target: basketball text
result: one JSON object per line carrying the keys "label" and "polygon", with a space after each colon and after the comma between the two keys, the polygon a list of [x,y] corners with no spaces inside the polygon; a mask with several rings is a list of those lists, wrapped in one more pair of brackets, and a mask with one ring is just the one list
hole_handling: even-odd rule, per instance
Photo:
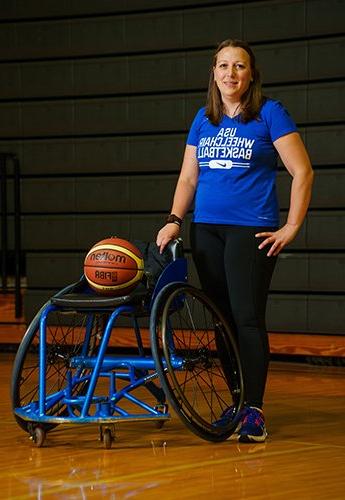
{"label": "basketball text", "polygon": [[96,270],[95,273],[95,278],[97,278],[103,280],[109,280],[113,282],[117,282],[118,280],[118,273],[115,271],[102,271]]}
{"label": "basketball text", "polygon": [[101,252],[94,252],[90,257],[91,260],[96,261],[104,261],[120,263],[125,264],[126,262],[126,257],[123,255],[114,254],[107,251],[103,251]]}

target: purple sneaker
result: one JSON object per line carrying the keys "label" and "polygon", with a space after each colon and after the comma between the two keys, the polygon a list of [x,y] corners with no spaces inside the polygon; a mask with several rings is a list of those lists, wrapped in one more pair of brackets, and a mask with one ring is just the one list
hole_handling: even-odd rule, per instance
{"label": "purple sneaker", "polygon": [[243,443],[254,442],[264,442],[268,434],[265,425],[265,419],[262,410],[258,408],[248,406],[244,417],[241,422],[241,426],[238,432],[238,441]]}

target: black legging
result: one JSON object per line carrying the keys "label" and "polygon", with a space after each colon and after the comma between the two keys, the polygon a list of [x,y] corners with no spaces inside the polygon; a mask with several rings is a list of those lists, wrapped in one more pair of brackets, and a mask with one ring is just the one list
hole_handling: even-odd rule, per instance
{"label": "black legging", "polygon": [[193,258],[198,272],[202,288],[218,306],[228,320],[237,337],[243,371],[246,404],[262,408],[269,360],[269,346],[265,320],[265,315],[268,291],[276,260],[276,257],[267,257],[268,246],[259,251],[258,246],[260,242],[255,236],[256,232],[271,231],[277,229],[270,227],[254,227],[197,223],[191,223],[191,242]]}

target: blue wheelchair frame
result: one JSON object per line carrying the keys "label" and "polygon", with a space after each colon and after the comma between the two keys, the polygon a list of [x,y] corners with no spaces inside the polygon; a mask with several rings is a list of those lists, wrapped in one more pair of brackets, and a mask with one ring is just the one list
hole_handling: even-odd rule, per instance
{"label": "blue wheelchair frame", "polygon": [[[134,396],[132,392],[139,387],[149,385],[152,380],[158,377],[154,361],[152,356],[145,356],[139,327],[135,316],[138,306],[130,303],[131,295],[117,299],[121,303],[111,313],[103,333],[97,356],[88,356],[87,349],[91,334],[92,320],[87,327],[82,351],[80,355],[72,357],[69,361],[71,369],[77,369],[77,373],[72,377],[72,371],[68,369],[66,387],[47,397],[46,392],[47,346],[47,319],[52,312],[65,310],[63,305],[59,305],[69,293],[75,289],[76,284],[72,284],[56,294],[41,312],[39,324],[39,399],[19,408],[14,408],[14,413],[21,419],[35,424],[88,423],[106,424],[131,420],[169,420],[170,416],[164,403],[152,406]],[[106,354],[112,332],[120,315],[133,315],[134,324],[140,355],[112,355]],[[174,282],[187,283],[187,262],[185,258],[176,258],[164,268],[156,284],[148,304],[141,315],[149,316],[158,294],[165,286]],[[95,312],[104,312],[104,304],[114,303],[114,298],[108,299],[103,297],[98,308],[93,301],[92,306],[77,306],[75,310],[89,313],[91,320]],[[109,381],[109,394],[105,396],[95,396],[96,385],[100,377],[107,377]],[[118,405],[125,398],[140,409],[142,413],[130,413]],[[56,416],[47,414],[55,404],[60,404],[67,408],[63,415]],[[73,388],[83,383],[87,384],[86,394],[73,396]],[[82,280],[85,284],[85,297],[92,300],[93,296],[97,305],[97,299],[90,290],[84,278]],[[175,369],[183,369],[183,359],[176,357],[171,361]],[[150,390],[159,398],[165,401],[162,390],[156,386]],[[117,390],[117,379],[129,382],[122,389]],[[90,408],[96,404],[96,411],[90,416]],[[82,375],[85,368],[90,369],[88,375]],[[73,309],[67,299],[66,306]]]}

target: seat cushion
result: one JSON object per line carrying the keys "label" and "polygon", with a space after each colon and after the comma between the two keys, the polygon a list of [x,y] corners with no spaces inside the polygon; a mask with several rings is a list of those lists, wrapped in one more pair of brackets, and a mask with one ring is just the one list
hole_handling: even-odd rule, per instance
{"label": "seat cushion", "polygon": [[85,281],[85,288],[83,289],[79,286],[77,286],[68,293],[58,296],[60,295],[53,296],[51,300],[52,304],[66,308],[89,308],[102,309],[107,308],[112,309],[124,304],[143,305],[146,301],[148,293],[147,289],[143,284],[139,284],[130,294],[118,297],[101,295],[94,292],[90,289]]}

